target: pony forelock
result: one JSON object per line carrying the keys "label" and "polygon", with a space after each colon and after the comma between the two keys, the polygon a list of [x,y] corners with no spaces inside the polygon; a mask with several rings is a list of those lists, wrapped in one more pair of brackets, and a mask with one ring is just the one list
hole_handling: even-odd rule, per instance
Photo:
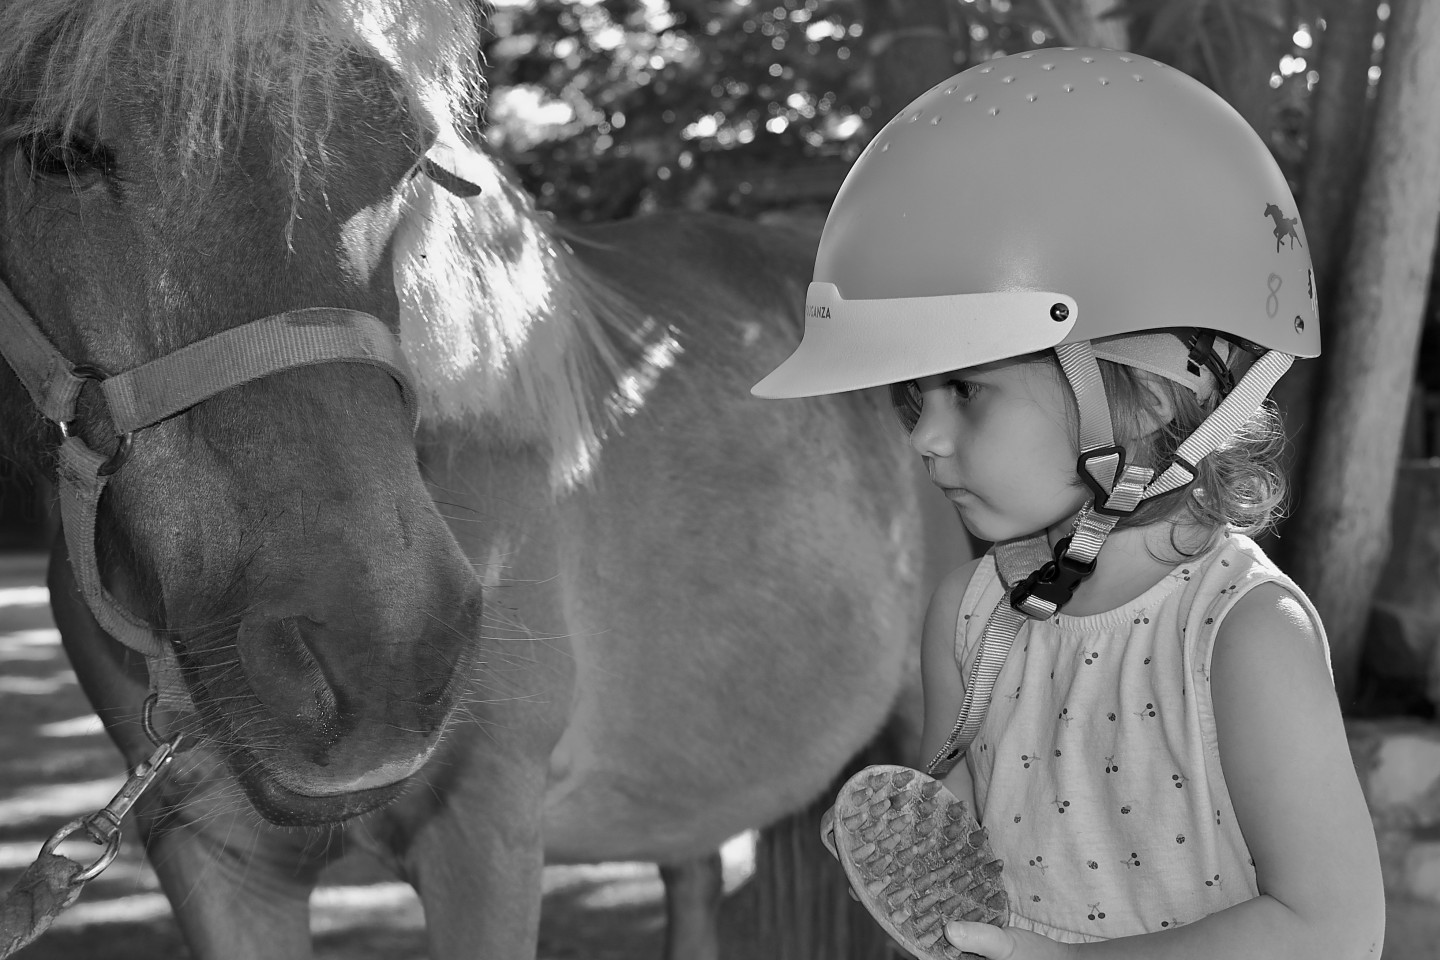
{"label": "pony forelock", "polygon": [[117,63],[138,71],[139,85],[132,82],[126,94],[164,104],[163,136],[180,161],[212,155],[222,147],[225,130],[253,104],[263,101],[292,171],[322,156],[330,103],[346,93],[342,82],[356,55],[376,57],[394,69],[420,116],[440,116],[457,128],[467,127],[479,105],[481,82],[475,53],[477,33],[474,4],[466,0],[59,0],[0,0],[0,133],[10,138],[51,131],[74,133],[94,121]]}

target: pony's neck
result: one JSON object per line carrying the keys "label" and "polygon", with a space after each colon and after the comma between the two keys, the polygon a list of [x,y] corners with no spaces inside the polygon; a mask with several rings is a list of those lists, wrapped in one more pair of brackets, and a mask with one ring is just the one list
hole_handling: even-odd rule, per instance
{"label": "pony's neck", "polygon": [[480,178],[481,195],[464,201],[419,179],[395,239],[395,265],[403,345],[421,383],[422,415],[435,425],[474,423],[498,443],[536,448],[547,464],[549,485],[556,495],[591,478],[608,430],[620,419],[633,413],[660,372],[679,350],[670,331],[651,329],[625,297],[588,269],[536,214],[528,198],[487,160],[481,169],[471,168],[467,176]]}

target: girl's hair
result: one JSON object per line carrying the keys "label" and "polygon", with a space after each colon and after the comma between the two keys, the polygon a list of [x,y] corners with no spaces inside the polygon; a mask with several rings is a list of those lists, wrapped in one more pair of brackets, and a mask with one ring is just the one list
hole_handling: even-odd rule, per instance
{"label": "girl's hair", "polygon": [[[1258,535],[1282,516],[1288,488],[1281,461],[1285,445],[1283,426],[1274,402],[1269,399],[1229,438],[1197,464],[1193,481],[1165,494],[1143,501],[1133,513],[1119,522],[1118,527],[1143,526],[1180,515],[1205,527],[1228,527],[1246,535]],[[1223,398],[1217,390],[1203,403],[1188,387],[1136,368],[1102,359],[1098,361],[1112,416],[1117,443],[1125,447],[1129,462],[1153,468],[1157,477],[1174,461],[1177,448],[1192,435]],[[1174,412],[1171,421],[1147,435],[1142,417],[1154,404],[1152,389],[1165,393]]]}
{"label": "girl's hair", "polygon": [[[1227,527],[1247,535],[1259,534],[1282,516],[1288,489],[1281,462],[1285,441],[1283,426],[1274,403],[1269,399],[1220,446],[1199,462],[1195,479],[1181,487],[1143,502],[1116,526],[1137,528],[1181,515],[1205,527]],[[1193,433],[1223,398],[1217,390],[1203,403],[1188,387],[1130,366],[1099,359],[1099,368],[1111,411],[1116,443],[1125,448],[1128,462],[1153,468],[1157,477],[1173,462],[1179,445]],[[891,401],[907,433],[913,430],[919,419],[919,397],[912,381],[890,386]],[[1175,415],[1161,429],[1146,433],[1145,413],[1154,407],[1153,389],[1165,394]],[[1232,347],[1230,369],[1237,379],[1254,358],[1238,347]],[[1059,365],[1052,352],[1017,358],[1018,362],[1045,362],[1060,377]],[[1078,434],[1078,407],[1067,389],[1069,421]]]}

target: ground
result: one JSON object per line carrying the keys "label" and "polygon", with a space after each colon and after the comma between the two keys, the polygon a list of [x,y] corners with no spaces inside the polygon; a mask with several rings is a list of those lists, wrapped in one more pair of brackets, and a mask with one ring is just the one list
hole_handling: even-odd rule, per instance
{"label": "ground", "polygon": [[[89,708],[68,665],[50,615],[43,577],[45,559],[37,554],[0,554],[0,892],[8,889],[56,827],[107,804],[125,778],[122,760]],[[663,933],[662,888],[655,868],[648,864],[606,864],[547,868],[538,960],[640,960],[659,957]],[[14,956],[19,960],[183,960],[190,956],[152,872],[143,863],[138,839],[128,823],[121,855],[43,937]],[[376,867],[351,863],[314,894],[312,911],[317,957],[327,960],[425,960],[423,916],[414,892]]]}

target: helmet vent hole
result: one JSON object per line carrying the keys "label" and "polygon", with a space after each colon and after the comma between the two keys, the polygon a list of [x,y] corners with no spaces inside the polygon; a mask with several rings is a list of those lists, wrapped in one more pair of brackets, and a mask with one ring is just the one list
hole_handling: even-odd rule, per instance
{"label": "helmet vent hole", "polygon": [[1062,89],[1066,92],[1071,92],[1075,89],[1073,84],[1067,83],[1062,85]]}
{"label": "helmet vent hole", "polygon": [[1141,74],[1133,74],[1133,78],[1135,82],[1142,82],[1144,78]]}
{"label": "helmet vent hole", "polygon": [[1126,56],[1122,56],[1118,58],[1121,62],[1128,63],[1133,62],[1133,58]]}
{"label": "helmet vent hole", "polygon": [[888,142],[883,144],[880,148],[880,152],[887,152],[890,146]]}
{"label": "helmet vent hole", "polygon": [[1086,64],[1090,64],[1094,63],[1094,57],[1081,57],[1081,62]]}
{"label": "helmet vent hole", "polygon": [[1097,81],[1102,85],[1109,85],[1109,79],[1102,77]]}
{"label": "helmet vent hole", "polygon": [[1047,63],[1042,65],[1042,70],[1048,71],[1052,71],[1056,65],[1052,63]]}
{"label": "helmet vent hole", "polygon": [[1008,84],[1013,82],[1015,78],[1012,74],[1008,76],[1006,76],[1002,79],[1002,83]]}
{"label": "helmet vent hole", "polygon": [[990,107],[988,111],[989,115],[993,117],[998,115],[999,111],[997,107]]}
{"label": "helmet vent hole", "polygon": [[913,123],[917,121],[922,116],[922,111],[918,111],[909,117],[909,122]]}
{"label": "helmet vent hole", "polygon": [[953,84],[950,86],[946,87],[944,91],[945,95],[952,95],[956,88]]}
{"label": "helmet vent hole", "polygon": [[1029,93],[1025,95],[1028,102],[1035,102],[1037,99],[1037,95],[1033,93]]}
{"label": "helmet vent hole", "polygon": [[930,123],[933,125],[939,125],[941,121],[941,117],[938,115],[932,117]]}
{"label": "helmet vent hole", "polygon": [[985,66],[980,68],[979,72],[983,74],[990,74],[993,70],[993,66]]}
{"label": "helmet vent hole", "polygon": [[966,103],[973,102],[976,98],[976,94],[972,93],[966,95],[964,99]]}

